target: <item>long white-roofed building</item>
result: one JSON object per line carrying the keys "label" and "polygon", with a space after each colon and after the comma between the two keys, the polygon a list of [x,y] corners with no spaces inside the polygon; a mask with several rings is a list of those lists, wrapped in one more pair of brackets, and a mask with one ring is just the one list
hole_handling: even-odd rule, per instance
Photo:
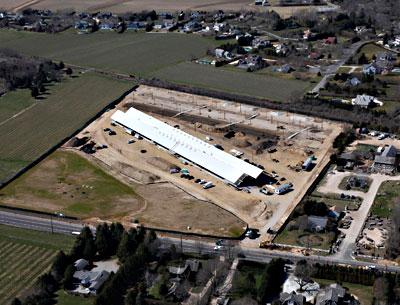
{"label": "long white-roofed building", "polygon": [[257,179],[263,174],[263,170],[253,165],[235,157],[194,136],[161,121],[134,108],[130,108],[126,113],[118,110],[111,116],[111,120],[115,123],[120,125],[130,132],[135,132],[174,153],[221,178],[234,186],[239,186],[246,178]]}

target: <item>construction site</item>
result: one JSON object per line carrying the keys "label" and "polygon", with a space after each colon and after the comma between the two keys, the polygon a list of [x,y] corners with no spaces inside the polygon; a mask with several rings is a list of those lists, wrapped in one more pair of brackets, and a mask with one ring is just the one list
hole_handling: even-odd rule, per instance
{"label": "construction site", "polygon": [[[193,227],[198,215],[185,213],[184,219],[177,214],[174,218],[164,217],[169,214],[169,208],[183,196],[190,196],[196,204],[212,204],[235,216],[248,226],[260,232],[260,237],[247,242],[257,244],[271,240],[316,178],[329,161],[333,141],[343,128],[341,124],[286,112],[281,112],[237,103],[147,86],[140,86],[113,109],[106,112],[62,148],[83,153],[91,160],[125,183],[140,184],[145,192],[144,201],[153,201],[157,197],[158,205],[143,207],[140,211],[129,214],[130,219],[138,219],[141,223],[165,229],[178,229],[188,232],[205,232],[200,228]],[[124,114],[139,115],[131,117],[133,127],[136,120],[149,120],[157,125],[158,133],[171,140],[177,134],[188,137],[206,150],[209,154],[199,162],[191,160],[190,149],[197,150],[186,145],[188,153],[182,153],[163,145],[148,135],[146,130],[140,131],[141,125],[131,128],[122,123]],[[229,181],[230,177],[234,180],[241,175],[226,173],[235,167],[250,171],[258,177],[262,172],[263,179]],[[225,170],[218,169],[220,159],[224,159]],[[240,235],[246,230],[244,226],[232,235]],[[207,226],[207,218],[201,224]],[[177,226],[175,222],[186,224]],[[206,159],[211,156],[216,160]]]}

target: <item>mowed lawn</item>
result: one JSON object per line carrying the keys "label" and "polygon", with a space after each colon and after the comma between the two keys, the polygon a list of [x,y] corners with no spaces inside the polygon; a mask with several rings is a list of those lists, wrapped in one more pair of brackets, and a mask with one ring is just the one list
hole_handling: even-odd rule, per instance
{"label": "mowed lawn", "polygon": [[28,106],[27,110],[15,117],[1,124],[0,143],[0,183],[11,177],[22,168],[41,156],[45,152],[80,128],[96,114],[112,101],[116,99],[133,86],[133,84],[125,81],[119,81],[106,77],[87,73],[76,78],[66,79],[60,83],[52,84],[43,99],[35,100],[29,96],[24,95],[24,102],[18,102],[21,107],[15,106],[15,111],[10,111],[10,104],[17,101],[16,97],[19,93],[8,93],[0,98],[0,113],[5,109],[9,112],[9,116],[21,110],[24,106]]}
{"label": "mowed lawn", "polygon": [[22,295],[32,287],[39,276],[44,273],[50,268],[52,261],[59,250],[69,251],[73,244],[74,240],[71,236],[60,235],[28,230],[0,225],[0,304],[8,305],[13,298]]}
{"label": "mowed lawn", "polygon": [[134,33],[128,32],[121,34],[113,32],[98,32],[86,35],[79,35],[73,30],[53,35],[41,33],[17,32],[2,30],[0,34],[0,46],[14,49],[29,55],[34,55],[67,62],[67,63],[102,69],[110,71],[132,74],[138,74],[143,76],[162,68],[205,55],[208,48],[212,48],[216,42],[197,35],[170,33],[166,34],[156,33]]}
{"label": "mowed lawn", "polygon": [[120,217],[138,209],[142,206],[142,200],[131,187],[122,183],[83,157],[74,152],[62,151],[57,151],[20,177],[12,182],[0,191],[0,204],[17,207],[50,212],[61,212],[65,214],[82,218],[96,217],[105,218]]}
{"label": "mowed lawn", "polygon": [[310,82],[292,79],[285,79],[268,75],[248,72],[238,69],[234,69],[216,68],[212,66],[203,65],[192,63],[181,63],[181,64],[163,69],[156,72],[154,77],[182,84],[232,93],[249,96],[264,98],[274,101],[287,102],[292,95],[296,93],[300,95],[311,86]]}

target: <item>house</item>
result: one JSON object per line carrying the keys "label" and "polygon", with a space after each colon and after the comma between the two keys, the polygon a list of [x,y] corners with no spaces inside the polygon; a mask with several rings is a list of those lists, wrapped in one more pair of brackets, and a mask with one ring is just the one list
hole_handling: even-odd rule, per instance
{"label": "house", "polygon": [[382,107],[383,103],[375,98],[375,97],[364,94],[361,95],[357,95],[356,98],[352,99],[352,105],[358,106],[362,108],[369,108],[377,104]]}
{"label": "house", "polygon": [[285,56],[289,53],[289,49],[286,45],[278,43],[279,44],[274,45],[276,54],[280,55]]}
{"label": "house", "polygon": [[269,47],[271,44],[272,43],[268,40],[261,39],[257,37],[258,38],[255,38],[252,42],[252,46],[255,48],[259,49],[263,49]]}
{"label": "house", "polygon": [[357,34],[360,34],[366,32],[367,30],[366,26],[356,26],[354,30]]}
{"label": "house", "polygon": [[316,300],[315,305],[340,305],[344,304],[349,305],[358,305],[360,304],[358,300],[356,300],[353,296],[349,295],[343,287],[336,283],[334,283],[320,290],[316,298]]}
{"label": "house", "polygon": [[[302,288],[300,284],[301,280],[292,274],[288,276],[282,287],[282,293],[291,294],[295,293],[304,297],[306,302],[314,303],[313,302],[314,300],[319,291],[320,287],[320,286],[317,282],[311,281],[305,283]],[[300,288],[301,288],[303,289],[301,291]]]}
{"label": "house", "polygon": [[347,78],[349,79],[346,82],[346,84],[350,86],[355,87],[361,84],[361,82],[358,78],[354,76],[354,77]]}
{"label": "house", "polygon": [[323,56],[323,55],[317,52],[311,52],[308,57],[309,59],[318,60],[324,57]]}
{"label": "house", "polygon": [[380,52],[376,54],[376,60],[389,61],[395,61],[396,59],[396,57],[394,53],[390,52]]}
{"label": "house", "polygon": [[313,216],[308,216],[308,220],[307,229],[312,232],[321,232],[325,231],[328,222],[328,218],[327,217],[315,216],[311,215]]}
{"label": "house", "polygon": [[292,73],[290,72],[295,71],[295,69],[293,69],[289,64],[285,64],[283,65],[277,69],[278,72],[285,73]]}
{"label": "house", "polygon": [[218,58],[222,58],[230,60],[233,59],[233,55],[231,53],[220,48],[216,48],[214,52],[215,52],[215,56]]}
{"label": "house", "polygon": [[335,37],[329,37],[325,39],[324,40],[324,44],[331,45],[336,44],[337,42],[337,38]]}
{"label": "house", "polygon": [[184,32],[189,33],[198,31],[202,29],[202,24],[196,21],[191,21],[187,23],[186,23],[183,28]]}
{"label": "house", "polygon": [[399,163],[398,150],[393,145],[389,145],[384,147],[380,154],[378,153],[375,157],[372,167],[372,170],[375,172],[385,173],[388,174],[392,174],[396,172]]}
{"label": "house", "polygon": [[86,269],[89,264],[89,262],[87,260],[83,259],[78,259],[78,260],[74,262],[74,266],[77,271],[80,271]]}
{"label": "house", "polygon": [[92,271],[82,270],[80,271],[76,271],[73,276],[74,279],[79,281],[79,287],[74,291],[81,294],[91,294],[95,295],[107,279],[109,278],[110,274],[107,270],[96,271]]}
{"label": "house", "polygon": [[305,303],[305,299],[303,295],[299,294],[297,294],[294,292],[290,293],[284,292],[280,294],[280,304],[283,305],[302,305]]}
{"label": "house", "polygon": [[261,56],[255,55],[248,55],[246,58],[242,59],[239,60],[238,65],[239,68],[246,69],[246,70],[251,72],[254,71],[259,70],[267,66],[266,62],[264,60]]}
{"label": "house", "polygon": [[373,63],[369,64],[363,65],[363,74],[370,75],[374,75],[379,74],[382,72],[373,64],[375,63]]}
{"label": "house", "polygon": [[109,22],[104,22],[100,24],[99,29],[102,30],[111,30],[116,26],[113,23]]}
{"label": "house", "polygon": [[183,277],[189,273],[190,272],[196,272],[199,270],[200,262],[197,260],[191,259],[186,260],[186,261],[184,266],[168,266],[167,268],[169,273],[179,278]]}

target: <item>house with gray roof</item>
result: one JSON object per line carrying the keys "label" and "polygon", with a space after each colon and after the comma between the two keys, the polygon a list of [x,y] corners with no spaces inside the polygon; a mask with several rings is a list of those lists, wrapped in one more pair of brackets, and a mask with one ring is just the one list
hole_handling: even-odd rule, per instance
{"label": "house with gray roof", "polygon": [[281,305],[303,305],[305,302],[305,298],[303,295],[299,294],[297,294],[294,292],[290,293],[284,292],[280,294],[280,301]]}
{"label": "house with gray roof", "polygon": [[356,98],[352,99],[352,105],[358,106],[362,108],[369,108],[377,104],[381,106],[383,105],[383,103],[378,101],[375,97],[369,95],[363,94],[361,95],[357,95]]}
{"label": "house with gray roof", "polygon": [[312,232],[321,232],[325,231],[328,222],[328,218],[327,217],[315,216],[311,215],[313,216],[308,216],[308,220],[307,229]]}
{"label": "house with gray roof", "polygon": [[398,150],[393,145],[389,145],[384,147],[380,154],[376,154],[375,157],[372,167],[373,172],[377,172],[389,174],[394,174],[397,170],[399,163],[399,158],[398,154],[399,154]]}

